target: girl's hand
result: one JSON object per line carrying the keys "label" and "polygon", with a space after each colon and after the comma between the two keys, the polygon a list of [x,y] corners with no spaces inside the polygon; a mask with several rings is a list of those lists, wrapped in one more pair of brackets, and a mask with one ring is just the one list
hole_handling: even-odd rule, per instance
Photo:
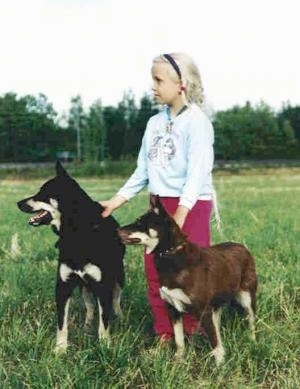
{"label": "girl's hand", "polygon": [[190,210],[186,207],[182,205],[179,205],[176,210],[173,216],[173,218],[179,227],[182,228],[184,224],[186,217],[189,211]]}
{"label": "girl's hand", "polygon": [[118,195],[113,196],[110,200],[102,201],[99,202],[102,207],[104,207],[104,209],[101,214],[103,218],[110,216],[113,212],[114,210],[118,208],[128,200],[122,196]]}

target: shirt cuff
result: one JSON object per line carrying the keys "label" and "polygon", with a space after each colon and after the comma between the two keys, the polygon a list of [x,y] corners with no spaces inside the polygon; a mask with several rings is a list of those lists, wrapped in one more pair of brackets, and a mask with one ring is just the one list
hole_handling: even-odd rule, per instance
{"label": "shirt cuff", "polygon": [[119,191],[115,194],[118,195],[119,195],[123,197],[128,201],[134,196],[130,195],[128,194],[130,193],[125,192],[121,190],[122,191]]}
{"label": "shirt cuff", "polygon": [[179,202],[179,206],[180,205],[184,206],[190,210],[192,209],[195,204],[195,200],[193,203],[192,201],[185,198],[180,198]]}

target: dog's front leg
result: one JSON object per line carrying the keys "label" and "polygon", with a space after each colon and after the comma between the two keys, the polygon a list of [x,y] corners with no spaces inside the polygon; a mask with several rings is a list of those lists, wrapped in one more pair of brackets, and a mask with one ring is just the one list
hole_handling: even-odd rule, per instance
{"label": "dog's front leg", "polygon": [[171,322],[173,326],[174,335],[176,347],[175,359],[181,359],[184,353],[185,348],[184,335],[183,320],[182,315],[183,314],[178,311],[172,306],[168,304],[168,311]]}
{"label": "dog's front leg", "polygon": [[67,348],[68,344],[68,312],[70,300],[70,297],[75,286],[74,278],[63,282],[59,274],[58,276],[56,287],[56,294],[57,316],[57,320],[58,324],[57,331],[55,353],[65,352]]}
{"label": "dog's front leg", "polygon": [[182,314],[177,320],[173,322],[173,327],[175,340],[176,346],[176,352],[175,357],[179,359],[181,359],[184,353],[185,348],[184,337],[184,332],[183,325]]}

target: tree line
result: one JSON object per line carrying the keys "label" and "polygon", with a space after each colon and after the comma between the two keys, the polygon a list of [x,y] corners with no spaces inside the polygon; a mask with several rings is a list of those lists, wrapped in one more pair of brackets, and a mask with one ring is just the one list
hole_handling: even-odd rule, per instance
{"label": "tree line", "polygon": [[[88,162],[100,162],[108,159],[113,160],[120,160],[136,157],[138,152],[147,121],[159,109],[152,97],[146,94],[137,102],[132,92],[128,91],[124,93],[123,99],[115,106],[103,106],[100,99],[96,101],[85,111],[80,94],[71,99],[69,112],[63,116],[58,115],[44,93],[37,96],[28,95],[19,97],[14,93],[8,93],[0,97],[0,162],[33,162],[52,161],[58,158],[73,159]],[[215,129],[215,150],[216,158],[225,160],[289,158],[300,159],[300,106],[292,106],[288,104],[283,104],[281,110],[274,112],[264,101],[254,107],[248,102],[243,106],[235,106],[227,110],[215,112],[210,115]]]}

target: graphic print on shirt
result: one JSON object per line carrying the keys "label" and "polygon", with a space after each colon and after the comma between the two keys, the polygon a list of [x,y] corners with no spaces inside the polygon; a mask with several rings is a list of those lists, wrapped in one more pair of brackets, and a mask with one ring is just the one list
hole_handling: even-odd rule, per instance
{"label": "graphic print on shirt", "polygon": [[166,166],[173,158],[175,156],[176,150],[175,144],[170,136],[165,137],[161,135],[156,135],[152,140],[148,154],[148,157],[150,161],[156,165],[161,166]]}

